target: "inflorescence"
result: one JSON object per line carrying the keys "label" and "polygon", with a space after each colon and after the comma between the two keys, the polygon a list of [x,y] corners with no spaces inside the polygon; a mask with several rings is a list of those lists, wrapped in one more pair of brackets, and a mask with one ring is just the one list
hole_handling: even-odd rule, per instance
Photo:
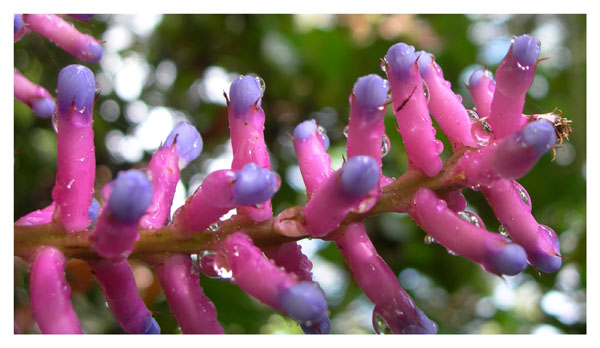
{"label": "inflorescence", "polygon": [[[31,261],[30,288],[32,311],[42,333],[82,333],[81,325],[74,311],[64,271],[66,260],[74,256],[88,261],[116,319],[126,332],[141,334],[161,333],[159,326],[139,296],[127,258],[137,257],[153,266],[174,315],[183,333],[225,333],[217,318],[217,309],[202,291],[198,271],[228,279],[249,295],[297,322],[306,334],[326,334],[331,330],[327,301],[318,284],[312,278],[312,264],[295,241],[307,237],[333,241],[343,256],[356,282],[374,304],[373,324],[377,332],[436,334],[438,325],[420,311],[371,242],[362,219],[383,212],[406,212],[427,234],[426,240],[443,245],[449,252],[471,260],[495,275],[516,275],[530,266],[544,273],[556,272],[562,264],[557,234],[549,227],[538,223],[531,213],[532,200],[517,180],[531,170],[541,156],[570,134],[569,121],[558,114],[523,115],[524,100],[539,60],[540,43],[528,35],[517,36],[495,74],[482,68],[472,73],[467,86],[477,110],[466,110],[432,55],[401,42],[391,46],[381,61],[387,78],[372,74],[358,78],[350,94],[350,115],[347,130],[347,158],[339,171],[331,168],[328,137],[313,119],[300,123],[291,136],[308,197],[306,206],[290,208],[274,217],[270,201],[282,182],[278,174],[270,170],[270,160],[263,134],[265,115],[261,105],[264,90],[261,78],[240,75],[225,94],[233,154],[232,168],[211,173],[171,218],[169,214],[181,169],[201,154],[203,141],[195,126],[184,122],[177,125],[152,157],[146,170],[125,170],[102,189],[99,201],[94,198],[95,169],[93,113],[96,84],[92,70],[82,65],[69,65],[60,71],[56,98],[15,71],[15,98],[30,106],[38,117],[57,117],[57,173],[50,206],[23,216],[15,224],[15,254]],[[14,15],[15,42],[30,30],[44,36],[84,62],[95,63],[103,56],[99,41],[80,32],[58,15]],[[408,155],[409,172],[397,179],[382,175],[382,144],[389,142],[383,122],[389,104]],[[462,190],[481,190],[507,234],[489,232],[478,215],[467,210]],[[450,142],[454,155],[444,163],[440,157],[444,145],[437,137],[430,114]],[[221,222],[220,217],[237,208],[237,215]],[[76,20],[88,21],[93,15],[68,15]],[[191,254],[203,254],[198,266],[192,263]]]}

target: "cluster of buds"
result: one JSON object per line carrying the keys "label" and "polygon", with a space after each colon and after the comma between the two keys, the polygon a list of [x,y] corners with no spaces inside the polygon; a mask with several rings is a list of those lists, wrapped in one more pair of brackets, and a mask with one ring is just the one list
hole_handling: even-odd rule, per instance
{"label": "cluster of buds", "polygon": [[[350,115],[347,130],[347,158],[340,169],[333,170],[328,152],[329,138],[314,120],[303,121],[294,130],[292,140],[307,193],[307,205],[288,209],[274,218],[270,201],[282,182],[278,174],[270,170],[270,160],[264,138],[265,115],[261,105],[265,83],[256,76],[240,76],[231,85],[226,97],[233,158],[231,168],[209,173],[200,186],[171,217],[171,207],[181,169],[200,155],[203,143],[199,132],[190,123],[179,123],[153,155],[146,170],[125,170],[102,189],[99,201],[94,198],[95,161],[92,124],[96,87],[93,71],[82,65],[70,65],[60,71],[56,98],[15,71],[15,97],[30,106],[41,117],[57,115],[57,173],[50,206],[22,217],[15,224],[16,254],[31,259],[30,292],[33,315],[42,333],[82,333],[81,325],[73,309],[64,270],[67,255],[79,244],[97,279],[116,320],[127,333],[160,333],[160,328],[138,294],[128,257],[141,259],[153,267],[182,333],[224,333],[214,305],[201,289],[199,273],[227,279],[264,304],[298,322],[306,334],[326,334],[331,330],[327,300],[311,274],[312,264],[295,241],[307,237],[334,241],[359,286],[374,304],[373,325],[377,333],[436,334],[438,326],[420,310],[371,243],[362,219],[383,211],[406,213],[427,233],[426,241],[442,244],[449,252],[480,264],[484,270],[497,275],[517,275],[529,265],[545,273],[555,272],[562,264],[557,235],[550,227],[539,224],[531,214],[531,197],[516,180],[528,172],[543,154],[569,134],[568,121],[556,114],[522,115],[526,92],[531,84],[538,60],[539,43],[528,35],[517,36],[495,74],[481,68],[473,73],[467,85],[478,111],[466,110],[432,55],[401,42],[390,47],[381,63],[388,79],[372,74],[358,78],[350,94]],[[103,53],[97,41],[80,33],[56,15],[15,15],[15,41],[28,30],[38,32],[81,60],[96,62]],[[383,121],[390,103],[408,156],[409,171],[397,180],[382,175],[382,145],[390,146]],[[467,210],[462,189],[482,191],[502,226],[502,234],[487,231],[481,218]],[[440,157],[444,144],[437,138],[430,114],[451,143],[454,155],[444,163]],[[54,236],[36,244],[27,238],[40,228]],[[221,218],[234,208],[237,214],[223,222]],[[191,254],[203,255],[195,265]]]}

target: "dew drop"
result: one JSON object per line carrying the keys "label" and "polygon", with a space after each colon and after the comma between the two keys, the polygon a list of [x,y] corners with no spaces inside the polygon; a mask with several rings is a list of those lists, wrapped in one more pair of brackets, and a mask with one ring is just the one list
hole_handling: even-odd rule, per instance
{"label": "dew drop", "polygon": [[71,189],[73,184],[75,181],[75,179],[71,179],[67,185],[66,186],[67,189]]}
{"label": "dew drop", "polygon": [[524,190],[519,187],[517,187],[517,191],[518,191],[520,197],[525,204],[529,206],[530,204],[530,202],[528,194]]}
{"label": "dew drop", "polygon": [[343,129],[342,134],[343,132],[343,136],[347,139],[349,134],[349,125],[346,125]]}
{"label": "dew drop", "polygon": [[383,157],[387,155],[390,151],[391,147],[391,142],[389,138],[385,133],[382,137],[381,152],[381,157]]}
{"label": "dew drop", "polygon": [[432,236],[428,235],[427,234],[424,238],[424,243],[428,245],[432,244],[436,242],[434,238]]}
{"label": "dew drop", "polygon": [[360,214],[364,213],[368,211],[374,206],[377,201],[377,197],[367,197],[361,201],[357,207],[351,209],[351,213],[352,212]]}
{"label": "dew drop", "polygon": [[443,142],[439,140],[435,140],[436,152],[439,154],[443,152],[444,147]]}
{"label": "dew drop", "polygon": [[52,123],[52,127],[55,133],[58,134],[58,117],[57,108],[53,111],[51,122]]}
{"label": "dew drop", "polygon": [[106,308],[109,308],[109,305],[107,301],[106,300],[104,304]]}
{"label": "dew drop", "polygon": [[387,73],[387,70],[388,62],[385,56],[381,60],[380,66],[381,70],[385,73]]}
{"label": "dew drop", "polygon": [[430,92],[428,87],[425,81],[422,81],[422,85],[424,93],[425,98],[427,102],[428,104],[430,100]]}
{"label": "dew drop", "polygon": [[317,128],[318,133],[324,135],[328,134],[327,133],[326,129],[322,126],[320,124]]}
{"label": "dew drop", "polygon": [[470,118],[475,122],[477,122],[479,119],[480,118],[478,114],[475,110],[471,109],[468,109],[466,110]]}
{"label": "dew drop", "polygon": [[219,228],[219,224],[218,222],[214,222],[216,223],[212,223],[209,227],[209,230],[213,232],[216,232]]}
{"label": "dew drop", "polygon": [[226,279],[231,279],[233,274],[227,262],[227,258],[226,253],[220,253],[214,256],[213,268],[219,278]]}
{"label": "dew drop", "polygon": [[380,315],[374,311],[373,316],[373,327],[376,333],[381,335],[386,334],[392,334],[392,333],[385,319]]}
{"label": "dew drop", "polygon": [[482,120],[473,123],[471,127],[471,136],[480,146],[484,146],[488,145],[491,139],[491,130],[488,123]]}
{"label": "dew drop", "polygon": [[456,94],[456,95],[456,96],[458,100],[458,101],[462,103],[462,98],[463,100],[462,95],[458,94]]}
{"label": "dew drop", "polygon": [[384,105],[389,104],[387,103],[392,103],[393,101],[393,97],[391,91],[389,91],[387,95],[386,100]]}
{"label": "dew drop", "polygon": [[509,235],[506,229],[503,225],[500,225],[498,229],[498,232],[503,236],[509,238]]}
{"label": "dew drop", "polygon": [[476,215],[476,214],[469,211],[459,211],[457,214],[460,218],[476,226],[482,228],[483,224],[479,216]]}
{"label": "dew drop", "polygon": [[264,94],[264,93],[266,89],[266,84],[264,80],[260,77],[259,76],[255,76],[256,81],[258,82],[262,93]]}
{"label": "dew drop", "polygon": [[448,254],[452,256],[457,256],[457,254],[453,251],[449,249],[447,249]]}

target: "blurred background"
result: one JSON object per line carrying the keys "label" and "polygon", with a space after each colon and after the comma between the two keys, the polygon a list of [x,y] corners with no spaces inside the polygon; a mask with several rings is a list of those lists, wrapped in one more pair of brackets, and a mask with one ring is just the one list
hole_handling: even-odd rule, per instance
{"label": "blurred background", "polygon": [[[150,157],[178,121],[187,120],[197,127],[205,140],[203,154],[182,171],[173,208],[178,208],[209,172],[230,167],[232,157],[224,93],[239,74],[256,74],[267,83],[262,105],[266,114],[265,138],[271,154],[272,168],[280,174],[284,182],[273,200],[274,213],[306,202],[304,187],[288,133],[300,122],[313,117],[326,129],[332,144],[329,150],[334,168],[340,167],[346,147],[342,131],[348,120],[350,90],[358,77],[372,73],[381,73],[380,60],[392,44],[402,41],[433,53],[445,76],[468,108],[474,106],[464,85],[475,68],[485,66],[493,72],[509,48],[511,36],[529,33],[542,42],[540,57],[551,58],[540,63],[527,98],[525,113],[547,113],[558,107],[574,123],[571,139],[556,150],[556,160],[551,162],[552,154],[546,154],[534,169],[520,181],[532,198],[533,212],[539,222],[552,227],[560,237],[564,266],[555,274],[537,274],[531,267],[519,276],[500,278],[484,272],[478,264],[448,254],[442,246],[424,244],[424,233],[405,214],[384,214],[366,221],[371,240],[422,311],[439,324],[439,333],[586,333],[586,15],[252,15],[97,15],[88,23],[74,22],[79,30],[105,42],[103,59],[97,64],[85,64],[94,71],[99,88],[94,117],[97,170],[97,191],[120,170],[145,167]],[[14,219],[50,204],[56,166],[56,137],[50,119],[38,119],[24,104],[14,101]],[[301,245],[314,264],[313,275],[324,291],[330,306],[333,333],[374,333],[371,322],[372,304],[357,286],[334,244],[317,240],[302,240]],[[298,325],[251,298],[228,281],[201,276],[201,283],[207,296],[214,302],[226,333],[302,333]],[[73,301],[86,333],[122,333],[110,312],[88,266],[82,261],[70,260],[66,273],[73,290]],[[58,73],[64,66],[80,62],[40,36],[30,33],[14,45],[15,68],[54,94]],[[180,333],[151,268],[141,262],[131,261],[140,293],[165,333]],[[27,264],[15,257],[14,321],[21,332],[39,332],[32,318],[27,291]],[[389,107],[385,124],[392,148],[384,159],[384,175],[399,177],[407,167],[403,144],[395,128],[396,122]],[[483,218],[489,231],[497,231],[499,225],[480,192],[465,191],[469,207]]]}

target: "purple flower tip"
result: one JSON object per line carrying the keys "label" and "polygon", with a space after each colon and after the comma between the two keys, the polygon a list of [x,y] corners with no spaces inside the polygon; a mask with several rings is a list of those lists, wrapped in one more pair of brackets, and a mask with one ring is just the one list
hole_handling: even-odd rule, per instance
{"label": "purple flower tip", "polygon": [[87,21],[94,17],[94,14],[68,14],[68,16],[73,18],[79,21]]}
{"label": "purple flower tip", "polygon": [[397,73],[402,75],[408,72],[412,65],[416,59],[415,50],[413,46],[408,45],[404,43],[397,43],[389,48],[386,55],[386,60],[391,68]]}
{"label": "purple flower tip", "polygon": [[88,45],[88,48],[86,54],[85,60],[92,63],[98,62],[102,57],[103,55],[103,50],[100,44],[94,41],[90,41]]}
{"label": "purple flower tip", "polygon": [[556,141],[556,135],[554,127],[550,122],[543,120],[539,120],[527,124],[521,132],[517,133],[516,139],[525,147],[531,148],[537,156],[541,156],[552,148]]}
{"label": "purple flower tip", "polygon": [[176,125],[167,138],[163,147],[171,146],[177,136],[176,145],[179,157],[181,159],[187,164],[197,158],[201,152],[203,147],[203,141],[197,129],[192,125],[186,122],[181,122]]}
{"label": "purple flower tip", "polygon": [[279,185],[277,176],[275,173],[260,167],[254,163],[249,163],[235,174],[234,191],[234,198],[236,202],[241,205],[255,205],[269,200],[277,190]]}
{"label": "purple flower tip", "polygon": [[317,131],[317,128],[316,121],[312,119],[303,122],[296,126],[294,130],[294,139],[303,140],[307,139],[310,135],[315,133],[313,132]]}
{"label": "purple flower tip", "polygon": [[481,68],[477,68],[471,75],[469,81],[469,85],[470,87],[474,87],[476,86],[485,78],[491,79],[493,82],[493,74],[489,71],[485,69]]}
{"label": "purple flower tip", "polygon": [[93,224],[99,216],[100,206],[99,202],[94,198],[93,198],[91,203],[88,209],[88,216],[91,220],[91,224]]}
{"label": "purple flower tip", "polygon": [[520,273],[527,268],[527,255],[523,248],[516,244],[512,243],[506,245],[499,253],[488,256],[488,270],[494,273],[498,274],[515,275]]}
{"label": "purple flower tip", "polygon": [[82,65],[73,64],[63,68],[59,74],[57,86],[58,107],[60,112],[64,114],[70,113],[71,107],[80,112],[91,115],[95,96],[96,85],[93,73],[90,69]]}
{"label": "purple flower tip", "polygon": [[529,35],[525,34],[514,39],[512,43],[512,52],[515,59],[523,66],[529,66],[533,64],[537,59],[540,51],[540,46],[539,42]]}
{"label": "purple flower tip", "polygon": [[411,325],[404,328],[402,332],[404,334],[436,334],[438,329],[437,324],[426,316],[420,309],[416,309],[419,325]]}
{"label": "purple flower tip", "polygon": [[328,305],[321,290],[314,283],[306,281],[301,281],[282,292],[280,296],[280,305],[286,315],[301,323],[309,326],[326,318]]}
{"label": "purple flower tip", "polygon": [[351,158],[345,163],[341,169],[341,185],[345,193],[352,198],[362,197],[374,188],[377,184],[379,180],[379,167],[376,161],[372,158],[368,156],[356,156]]}
{"label": "purple flower tip", "polygon": [[14,33],[16,33],[23,27],[24,23],[21,15],[19,14],[14,14]]}
{"label": "purple flower tip", "polygon": [[418,57],[419,57],[417,61],[419,68],[419,69],[421,76],[423,76],[428,72],[433,60],[433,55],[427,52],[422,50],[415,53]]}
{"label": "purple flower tip", "polygon": [[150,315],[149,315],[146,320],[146,326],[142,332],[139,333],[141,334],[160,334],[160,328],[158,324],[154,318]]}
{"label": "purple flower tip", "polygon": [[539,270],[545,273],[553,273],[557,271],[561,266],[562,262],[562,258],[557,255],[552,255],[544,253],[537,253],[531,256],[531,261],[534,266]]}
{"label": "purple flower tip", "polygon": [[324,149],[326,150],[328,149],[330,145],[330,141],[328,137],[325,133],[320,133],[321,138],[323,142]]}
{"label": "purple flower tip", "polygon": [[242,114],[248,110],[254,103],[258,102],[259,107],[263,92],[257,78],[253,76],[241,76],[233,82],[230,87],[229,96],[230,102],[237,114]]}
{"label": "purple flower tip", "polygon": [[111,192],[108,203],[108,208],[114,218],[123,223],[133,223],[140,219],[152,201],[153,187],[145,174],[138,170],[127,170],[129,171],[120,172],[115,180],[111,184]]}
{"label": "purple flower tip", "polygon": [[310,325],[305,324],[301,324],[302,331],[306,334],[329,334],[331,329],[331,324],[329,319],[326,315],[323,319]]}
{"label": "purple flower tip", "polygon": [[32,109],[36,115],[40,117],[47,118],[51,117],[54,111],[56,105],[55,101],[49,98],[40,98],[32,102]]}
{"label": "purple flower tip", "polygon": [[389,90],[389,83],[378,75],[370,74],[359,78],[354,85],[353,90],[353,94],[360,105],[365,109],[371,110],[383,105],[386,101]]}

